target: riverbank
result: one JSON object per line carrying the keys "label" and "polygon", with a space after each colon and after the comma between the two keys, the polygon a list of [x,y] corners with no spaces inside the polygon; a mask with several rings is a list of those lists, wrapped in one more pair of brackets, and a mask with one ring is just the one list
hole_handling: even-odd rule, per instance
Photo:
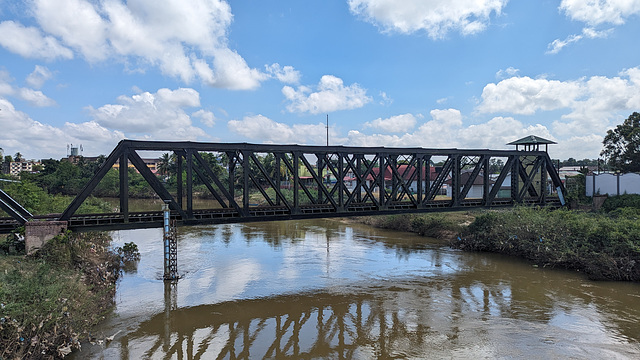
{"label": "riverbank", "polygon": [[[0,359],[31,358],[45,359],[62,358],[75,349],[80,349],[80,341],[91,337],[90,329],[105,317],[112,310],[116,282],[120,273],[121,257],[109,249],[111,238],[105,233],[70,233],[54,238],[48,243],[34,256],[15,255],[0,255]],[[15,246],[3,246],[14,250]]]}
{"label": "riverbank", "polygon": [[590,279],[606,280],[640,281],[640,214],[636,209],[622,208],[609,213],[590,213],[561,209],[555,210],[525,207],[518,207],[508,210],[452,213],[440,214],[386,216],[359,220],[364,223],[383,228],[414,232],[426,236],[435,237],[447,242],[454,248],[469,251],[480,251],[500,253],[520,257],[542,267],[561,268],[584,272]]}

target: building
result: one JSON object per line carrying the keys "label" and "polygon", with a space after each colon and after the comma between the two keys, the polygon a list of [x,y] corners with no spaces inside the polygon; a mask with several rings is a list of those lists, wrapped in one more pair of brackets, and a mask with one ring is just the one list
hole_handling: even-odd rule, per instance
{"label": "building", "polygon": [[23,161],[14,161],[9,164],[9,174],[13,176],[19,176],[23,172],[34,172],[34,167],[41,165],[41,163],[37,161],[33,160],[25,160]]}
{"label": "building", "polygon": [[[410,191],[417,192],[417,173],[414,179],[414,175],[417,169],[414,166],[404,165],[397,165],[397,173],[407,182],[410,180],[409,187]],[[391,187],[394,179],[392,170],[390,166],[386,166],[384,174],[384,179],[385,187]],[[378,184],[372,184],[375,178],[377,178],[380,171],[380,167],[371,169],[374,175],[369,174],[365,179],[368,187],[376,186]],[[431,166],[429,168],[429,182],[434,181],[437,177],[436,168]],[[422,178],[425,179],[426,170],[423,166],[422,171]],[[422,184],[423,192],[427,182],[423,180]]]}
{"label": "building", "polygon": [[[474,180],[472,185],[469,191],[466,196],[466,198],[483,198],[484,192],[484,177],[481,171]],[[461,191],[466,183],[468,182],[473,170],[466,170],[460,173],[460,187],[459,191]],[[452,188],[452,179],[449,179],[444,182],[447,184],[446,193],[446,197],[452,197],[453,193]],[[490,186],[496,182],[492,180],[489,180],[489,184]]]}

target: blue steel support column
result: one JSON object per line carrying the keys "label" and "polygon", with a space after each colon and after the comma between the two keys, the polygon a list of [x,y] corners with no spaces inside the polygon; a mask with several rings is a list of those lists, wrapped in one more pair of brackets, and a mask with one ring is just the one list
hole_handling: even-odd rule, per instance
{"label": "blue steel support column", "polygon": [[169,281],[174,281],[178,279],[177,270],[177,243],[175,227],[172,227],[170,221],[170,214],[169,201],[162,205],[163,215],[163,229],[164,251],[164,272],[163,279]]}

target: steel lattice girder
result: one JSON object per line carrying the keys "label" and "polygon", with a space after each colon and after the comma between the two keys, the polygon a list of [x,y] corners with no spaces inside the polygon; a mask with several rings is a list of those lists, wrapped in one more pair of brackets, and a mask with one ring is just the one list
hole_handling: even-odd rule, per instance
{"label": "steel lattice girder", "polygon": [[[274,219],[340,216],[429,211],[465,208],[502,206],[525,202],[546,205],[552,198],[547,192],[548,182],[564,193],[564,187],[547,153],[539,151],[485,150],[326,146],[268,145],[235,143],[167,142],[123,140],[117,145],[101,167],[59,218],[66,221],[79,216],[74,213],[116,162],[120,161],[120,221],[126,223],[133,221],[128,208],[128,162],[130,162],[159,197],[169,203],[175,217],[184,222],[255,221]],[[175,198],[165,186],[150,170],[138,154],[145,151],[172,152],[176,155],[178,190]],[[203,183],[221,208],[206,214],[193,208],[193,195],[194,178]],[[226,156],[227,165],[220,177],[201,155],[208,152]],[[489,163],[490,159],[505,159],[504,166],[494,181],[489,178]],[[482,198],[468,198],[472,186],[482,183]],[[433,159],[443,159],[442,170],[432,177]],[[261,154],[269,155],[274,162],[270,173]],[[182,170],[186,171],[186,205],[183,201]],[[500,189],[510,187],[511,197],[498,197]],[[251,204],[251,197],[261,198],[264,204]],[[343,180],[348,176],[355,185],[347,186]],[[450,197],[438,196],[449,187]],[[510,175],[512,184],[503,184]]]}

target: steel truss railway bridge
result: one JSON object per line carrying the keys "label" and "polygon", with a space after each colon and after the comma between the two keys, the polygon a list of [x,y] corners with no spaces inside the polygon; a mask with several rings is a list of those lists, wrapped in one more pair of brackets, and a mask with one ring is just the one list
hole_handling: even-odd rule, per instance
{"label": "steel truss railway bridge", "polygon": [[[326,146],[266,145],[238,143],[170,142],[121,140],[92,178],[61,214],[34,216],[0,190],[0,208],[11,216],[0,219],[0,232],[8,232],[19,226],[40,221],[65,222],[68,228],[75,231],[163,227],[162,210],[141,212],[129,211],[129,167],[134,167],[157,196],[170,206],[172,218],[180,224],[203,224],[412,213],[505,207],[523,204],[546,206],[562,206],[564,187],[546,151],[488,150]],[[78,209],[117,162],[119,173],[119,207],[116,212],[99,214],[79,214]],[[160,153],[172,153],[177,175],[177,190],[169,190],[166,183],[149,168],[141,155],[146,153],[158,157]],[[209,208],[194,208],[195,187],[200,189],[204,189],[216,203]],[[490,175],[490,166],[499,162],[504,165],[497,175]]]}

